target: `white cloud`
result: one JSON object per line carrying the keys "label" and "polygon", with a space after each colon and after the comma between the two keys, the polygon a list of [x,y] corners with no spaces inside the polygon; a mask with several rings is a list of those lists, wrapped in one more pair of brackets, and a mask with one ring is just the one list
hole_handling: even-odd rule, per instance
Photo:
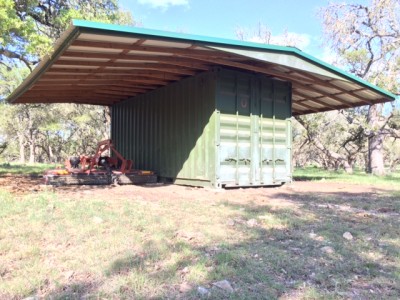
{"label": "white cloud", "polygon": [[302,50],[309,46],[311,43],[311,36],[307,34],[302,34],[291,32],[286,31],[279,35],[271,35],[270,33],[260,34],[247,38],[248,41],[260,43],[266,43],[274,45],[289,46],[296,47]]}
{"label": "white cloud", "polygon": [[316,55],[317,57],[318,58],[325,62],[329,63],[330,64],[337,64],[337,63],[339,59],[337,54],[332,51],[329,47],[324,47],[322,52],[321,55]]}
{"label": "white cloud", "polygon": [[271,44],[296,47],[300,49],[304,49],[311,44],[311,36],[307,34],[302,34],[291,32],[284,32],[283,34],[274,36],[273,34],[271,37]]}
{"label": "white cloud", "polygon": [[189,4],[189,0],[138,0],[139,4],[148,5],[149,5],[154,8],[159,8],[166,9],[171,6],[188,6]]}

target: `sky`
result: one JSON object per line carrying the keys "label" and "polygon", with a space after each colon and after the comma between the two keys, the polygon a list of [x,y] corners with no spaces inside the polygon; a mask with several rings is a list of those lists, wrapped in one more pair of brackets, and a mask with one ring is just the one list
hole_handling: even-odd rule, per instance
{"label": "sky", "polygon": [[328,5],[328,0],[218,0],[119,0],[120,6],[124,9],[131,11],[134,18],[145,28],[179,32],[199,35],[232,39],[238,39],[235,32],[239,29],[243,29],[251,34],[257,27],[259,23],[266,25],[273,35],[272,41],[278,41],[285,30],[299,42],[298,47],[305,52],[328,62],[331,58],[328,49],[323,46],[322,35],[322,22],[317,15],[319,8]]}

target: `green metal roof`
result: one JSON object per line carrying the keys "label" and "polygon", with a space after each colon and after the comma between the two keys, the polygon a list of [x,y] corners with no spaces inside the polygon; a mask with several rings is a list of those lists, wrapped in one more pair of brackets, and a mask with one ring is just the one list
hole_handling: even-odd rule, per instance
{"label": "green metal roof", "polygon": [[293,83],[293,114],[301,114],[377,103],[394,100],[395,95],[368,82],[303,52],[296,48],[170,32],[134,27],[77,20],[73,20],[72,24],[59,40],[52,55],[42,60],[29,77],[9,96],[8,101],[14,103],[37,103],[68,102],[110,105],[192,75],[220,66],[265,74]]}

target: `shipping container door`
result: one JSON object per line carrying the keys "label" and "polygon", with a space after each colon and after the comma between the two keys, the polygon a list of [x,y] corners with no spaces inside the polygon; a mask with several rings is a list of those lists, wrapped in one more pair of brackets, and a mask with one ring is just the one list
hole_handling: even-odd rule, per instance
{"label": "shipping container door", "polygon": [[253,76],[238,74],[231,72],[221,72],[219,79],[218,106],[218,120],[219,126],[217,134],[219,139],[218,144],[219,155],[218,168],[217,172],[218,176],[217,181],[224,185],[248,185],[253,181],[254,173],[252,166],[252,147],[253,137],[251,133],[253,124],[251,117],[251,107],[253,99],[252,95],[253,89]]}
{"label": "shipping container door", "polygon": [[291,88],[289,83],[280,81],[262,78],[260,89],[260,179],[260,183],[265,185],[272,184],[278,184],[291,181],[291,123],[290,119],[291,113]]}
{"label": "shipping container door", "polygon": [[290,116],[290,86],[286,83],[252,75],[236,74],[229,72],[223,73],[219,77],[218,106],[218,111],[217,145],[218,149],[217,168],[217,184],[229,186],[270,185],[286,181],[291,168],[287,166],[290,161]]}

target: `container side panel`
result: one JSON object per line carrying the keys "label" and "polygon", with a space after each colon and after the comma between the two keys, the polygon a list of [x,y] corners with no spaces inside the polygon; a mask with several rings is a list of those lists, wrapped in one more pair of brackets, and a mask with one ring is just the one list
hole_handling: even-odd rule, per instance
{"label": "container side panel", "polygon": [[214,116],[215,110],[215,80],[213,72],[207,72],[169,85],[113,106],[112,130],[112,137],[117,148],[125,157],[134,161],[135,168],[153,170],[157,172],[159,176],[168,178],[200,182],[205,181],[213,182],[215,178],[215,134],[209,134],[215,132]]}

